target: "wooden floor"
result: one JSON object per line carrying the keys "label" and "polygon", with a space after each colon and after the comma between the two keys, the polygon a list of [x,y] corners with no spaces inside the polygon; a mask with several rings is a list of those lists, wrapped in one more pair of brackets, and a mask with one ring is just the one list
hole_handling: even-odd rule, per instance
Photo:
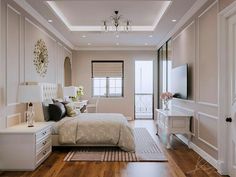
{"label": "wooden floor", "polygon": [[66,155],[70,149],[68,148],[59,148],[53,149],[53,152],[47,160],[33,172],[0,172],[0,176],[9,177],[76,177],[180,177],[184,176],[191,177],[220,177],[216,170],[197,155],[194,151],[190,149],[180,141],[177,137],[173,136],[172,141],[172,149],[166,150],[164,145],[165,143],[165,138],[156,136],[156,129],[153,121],[147,120],[141,120],[137,121],[131,121],[132,126],[137,127],[144,127],[148,129],[150,133],[157,142],[163,149],[169,161],[167,162],[149,162],[151,163],[143,162],[135,162],[131,163],[119,162],[64,162],[63,160]]}

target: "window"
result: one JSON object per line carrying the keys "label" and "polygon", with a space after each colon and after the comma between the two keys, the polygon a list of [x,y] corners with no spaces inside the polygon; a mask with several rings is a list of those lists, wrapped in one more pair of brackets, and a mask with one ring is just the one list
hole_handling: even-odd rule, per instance
{"label": "window", "polygon": [[93,87],[92,90],[93,96],[110,97],[122,97],[123,95],[123,61],[92,61],[92,83]]}

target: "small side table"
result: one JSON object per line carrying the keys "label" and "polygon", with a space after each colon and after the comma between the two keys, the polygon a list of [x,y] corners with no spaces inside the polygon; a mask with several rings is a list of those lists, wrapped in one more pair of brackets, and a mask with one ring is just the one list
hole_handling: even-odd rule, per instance
{"label": "small side table", "polygon": [[190,122],[191,118],[193,115],[183,112],[175,110],[170,110],[156,109],[157,113],[157,136],[160,129],[166,131],[167,137],[167,149],[171,148],[170,142],[171,140],[171,134],[184,134],[188,136],[188,147],[190,148],[191,135],[190,128]]}
{"label": "small side table", "polygon": [[74,102],[75,105],[77,109],[81,110],[84,109],[85,111],[88,101],[89,100],[82,100]]}

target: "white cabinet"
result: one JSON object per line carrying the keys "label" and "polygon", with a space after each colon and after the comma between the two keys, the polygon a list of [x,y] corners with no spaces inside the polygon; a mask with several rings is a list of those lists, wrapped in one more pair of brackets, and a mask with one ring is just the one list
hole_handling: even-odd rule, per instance
{"label": "white cabinet", "polygon": [[159,131],[164,131],[164,132],[167,136],[167,148],[170,148],[170,142],[171,134],[184,134],[188,136],[188,145],[190,145],[191,136],[190,127],[190,120],[192,116],[193,115],[183,112],[174,110],[170,110],[156,109],[157,113],[157,135]]}
{"label": "white cabinet", "polygon": [[8,128],[0,130],[0,170],[33,170],[41,164],[50,154],[52,150],[51,127],[52,123],[48,122],[38,122],[34,124],[34,127],[27,127],[27,124],[22,124]]}

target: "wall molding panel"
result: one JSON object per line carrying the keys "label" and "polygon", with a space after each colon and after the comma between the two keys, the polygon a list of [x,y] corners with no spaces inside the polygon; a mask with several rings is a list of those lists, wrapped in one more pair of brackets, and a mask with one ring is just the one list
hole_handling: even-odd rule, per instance
{"label": "wall molding panel", "polygon": [[15,113],[17,114],[12,114],[7,116],[7,127],[8,127],[22,123],[21,122],[21,113]]}
{"label": "wall molding panel", "polygon": [[7,86],[6,93],[7,105],[9,106],[16,105],[18,104],[17,95],[18,86],[20,82],[20,72],[21,56],[21,52],[20,48],[21,44],[21,13],[8,4],[7,3],[7,8],[6,27],[6,31],[7,35],[6,36],[6,69],[6,88]]}
{"label": "wall molding panel", "polygon": [[[18,85],[25,82],[45,82],[56,83],[64,85],[64,60],[67,54],[72,59],[72,53],[69,49],[70,46],[66,46],[55,36],[49,32],[47,28],[38,22],[38,19],[35,19],[13,1],[1,0],[0,12],[1,22],[1,60],[0,64],[2,73],[1,74],[1,93],[0,97],[1,99],[0,116],[1,114],[0,123],[0,128],[4,128],[26,120],[21,119],[27,106],[18,102]],[[47,75],[45,77],[41,77],[37,72],[33,63],[34,55],[34,47],[38,39],[43,39],[45,42],[48,50],[49,62]]]}
{"label": "wall molding panel", "polygon": [[[201,119],[203,120],[210,119],[215,121],[216,122],[216,126],[214,127],[218,127],[217,126],[218,117],[211,115],[201,112],[199,112],[197,113],[198,125],[198,139],[209,146],[210,147],[217,151],[218,151],[218,148],[210,142],[203,137],[201,137],[201,129],[200,127]],[[217,131],[216,129],[216,133],[217,135]],[[217,141],[216,144],[217,146]]]}
{"label": "wall molding panel", "polygon": [[[214,23],[209,23],[214,20],[211,18],[215,18],[217,24],[217,21],[217,1],[215,1],[199,15],[198,14],[197,21],[198,24],[197,29],[197,34],[198,38],[197,43],[197,65],[196,63],[197,69],[197,82],[198,90],[197,101],[200,105],[201,104],[214,107],[218,107],[218,65],[218,61],[213,62],[213,60],[217,59],[217,35],[217,30],[215,30],[215,44],[210,45],[206,42],[210,41],[213,41],[208,39],[210,33],[208,33],[208,27],[212,33],[214,30],[210,29],[214,27]],[[212,70],[209,70],[209,64],[214,65],[210,67],[214,67],[217,72],[216,75],[217,77],[211,76]],[[212,46],[212,45],[216,45],[215,47],[212,47],[210,51],[205,50],[206,46]],[[207,95],[211,95],[211,97],[214,97],[214,95],[217,95],[217,97],[213,99],[209,97],[210,98],[206,98]],[[206,81],[205,78],[207,78],[211,77],[211,81],[210,85],[208,85],[209,81],[210,80]],[[216,14],[213,14],[212,10],[215,10]],[[211,55],[215,52],[216,56]],[[211,94],[213,92],[217,94],[212,95]],[[209,59],[209,63],[204,63],[208,61]],[[206,86],[203,89],[202,86]],[[204,81],[204,83],[200,82]],[[211,88],[210,90],[209,92],[209,88]],[[200,69],[205,68],[202,70]],[[210,92],[207,94],[205,93]],[[202,25],[200,24],[203,23]],[[208,73],[203,73],[206,72]]]}

